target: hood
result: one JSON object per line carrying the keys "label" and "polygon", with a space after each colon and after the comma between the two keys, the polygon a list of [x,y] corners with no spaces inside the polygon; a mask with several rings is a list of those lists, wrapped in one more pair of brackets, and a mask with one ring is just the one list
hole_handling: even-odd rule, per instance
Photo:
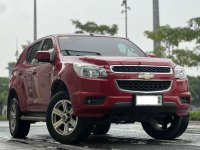
{"label": "hood", "polygon": [[85,63],[89,63],[99,65],[132,65],[145,65],[162,66],[170,66],[174,68],[176,65],[172,60],[163,58],[159,58],[143,57],[111,57],[93,56],[85,56],[83,57],[79,57],[79,60],[85,62]]}

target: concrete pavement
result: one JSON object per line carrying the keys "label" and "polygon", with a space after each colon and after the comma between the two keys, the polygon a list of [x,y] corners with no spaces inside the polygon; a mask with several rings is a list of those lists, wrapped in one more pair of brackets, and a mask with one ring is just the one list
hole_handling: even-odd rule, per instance
{"label": "concrete pavement", "polygon": [[16,139],[12,138],[9,132],[8,125],[8,121],[0,121],[0,150],[63,150],[68,149],[66,150],[72,149],[76,150],[93,149],[126,149],[124,150],[140,149],[155,150],[153,149],[169,150],[170,145],[170,149],[179,150],[186,150],[190,149],[195,150],[200,150],[200,122],[191,121],[187,130],[181,137],[175,140],[170,140],[166,141],[153,139],[146,134],[141,127],[140,123],[130,124],[117,125],[113,124],[110,130],[107,135],[103,136],[91,136],[87,141],[75,144],[76,145],[64,145],[57,142],[52,139],[49,134],[46,128],[46,124],[42,122],[38,123],[32,125],[27,139]]}

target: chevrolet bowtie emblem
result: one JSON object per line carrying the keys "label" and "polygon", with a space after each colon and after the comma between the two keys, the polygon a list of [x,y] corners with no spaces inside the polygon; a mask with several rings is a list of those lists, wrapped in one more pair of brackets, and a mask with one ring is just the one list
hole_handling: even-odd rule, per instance
{"label": "chevrolet bowtie emblem", "polygon": [[143,79],[148,80],[153,78],[154,76],[154,75],[147,73],[142,73],[144,74],[139,74],[138,78],[141,79]]}

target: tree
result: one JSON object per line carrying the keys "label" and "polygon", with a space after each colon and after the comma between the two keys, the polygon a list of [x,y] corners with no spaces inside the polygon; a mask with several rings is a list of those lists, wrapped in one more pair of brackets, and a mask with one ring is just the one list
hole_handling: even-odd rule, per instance
{"label": "tree", "polygon": [[173,53],[173,57],[172,60],[176,63],[182,66],[189,66],[187,67],[194,66],[199,66],[200,58],[200,53],[198,51],[194,50],[193,51],[186,49],[175,49],[174,51],[173,49],[172,55]]}
{"label": "tree", "polygon": [[198,44],[193,50],[185,49],[179,49],[179,43],[189,41],[196,40],[197,45],[200,41],[200,18],[192,18],[194,19],[190,19],[188,23],[190,25],[187,27],[177,27],[173,28],[168,25],[159,27],[154,31],[145,31],[145,35],[149,38],[156,41],[161,41],[161,47],[157,49],[154,50],[154,53],[159,57],[165,57],[173,59],[173,61],[181,65],[186,66],[198,66],[200,61],[200,47]]}
{"label": "tree", "polygon": [[91,22],[89,21],[84,24],[83,25],[80,21],[76,20],[72,20],[72,24],[76,26],[74,27],[79,30],[75,31],[75,33],[92,33],[105,35],[106,34],[112,35],[112,36],[116,34],[118,30],[118,26],[115,24],[114,23],[111,27],[106,25],[98,25],[94,22]]}
{"label": "tree", "polygon": [[188,77],[189,83],[189,89],[192,95],[192,104],[197,107],[200,107],[200,92],[199,88],[200,82],[200,77],[189,77],[191,76]]}
{"label": "tree", "polygon": [[8,94],[8,83],[9,79],[5,77],[0,77],[0,116],[2,112],[2,108],[5,104],[6,106]]}
{"label": "tree", "polygon": [[21,46],[23,50],[30,44],[32,44],[30,43],[32,42],[27,40],[25,44],[21,44]]}
{"label": "tree", "polygon": [[173,33],[172,28],[168,25],[165,26],[161,26],[156,29],[154,30],[156,31],[145,31],[145,36],[146,34],[147,38],[149,38],[155,41],[160,41],[162,42],[162,46],[161,47],[154,50],[154,53],[159,57],[166,57],[166,51],[170,51],[168,52],[170,53],[172,44],[170,35]]}
{"label": "tree", "polygon": [[200,28],[200,17],[195,17],[197,18],[193,18],[188,21],[189,26],[194,29],[199,30]]}
{"label": "tree", "polygon": [[16,62],[8,62],[8,67],[5,68],[8,69],[9,75],[10,76],[12,71],[16,64]]}
{"label": "tree", "polygon": [[198,18],[193,18],[188,21],[188,23],[189,27],[193,29],[195,32],[195,37],[197,45],[195,48],[195,50],[199,50],[200,52],[200,17],[196,17]]}

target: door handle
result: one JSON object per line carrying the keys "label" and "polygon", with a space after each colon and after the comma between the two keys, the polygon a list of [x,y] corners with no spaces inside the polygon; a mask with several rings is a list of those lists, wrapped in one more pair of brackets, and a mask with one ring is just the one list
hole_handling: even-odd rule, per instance
{"label": "door handle", "polygon": [[37,74],[36,70],[34,70],[33,73],[33,75]]}
{"label": "door handle", "polygon": [[20,76],[22,75],[22,71],[20,70],[18,73],[19,77]]}

